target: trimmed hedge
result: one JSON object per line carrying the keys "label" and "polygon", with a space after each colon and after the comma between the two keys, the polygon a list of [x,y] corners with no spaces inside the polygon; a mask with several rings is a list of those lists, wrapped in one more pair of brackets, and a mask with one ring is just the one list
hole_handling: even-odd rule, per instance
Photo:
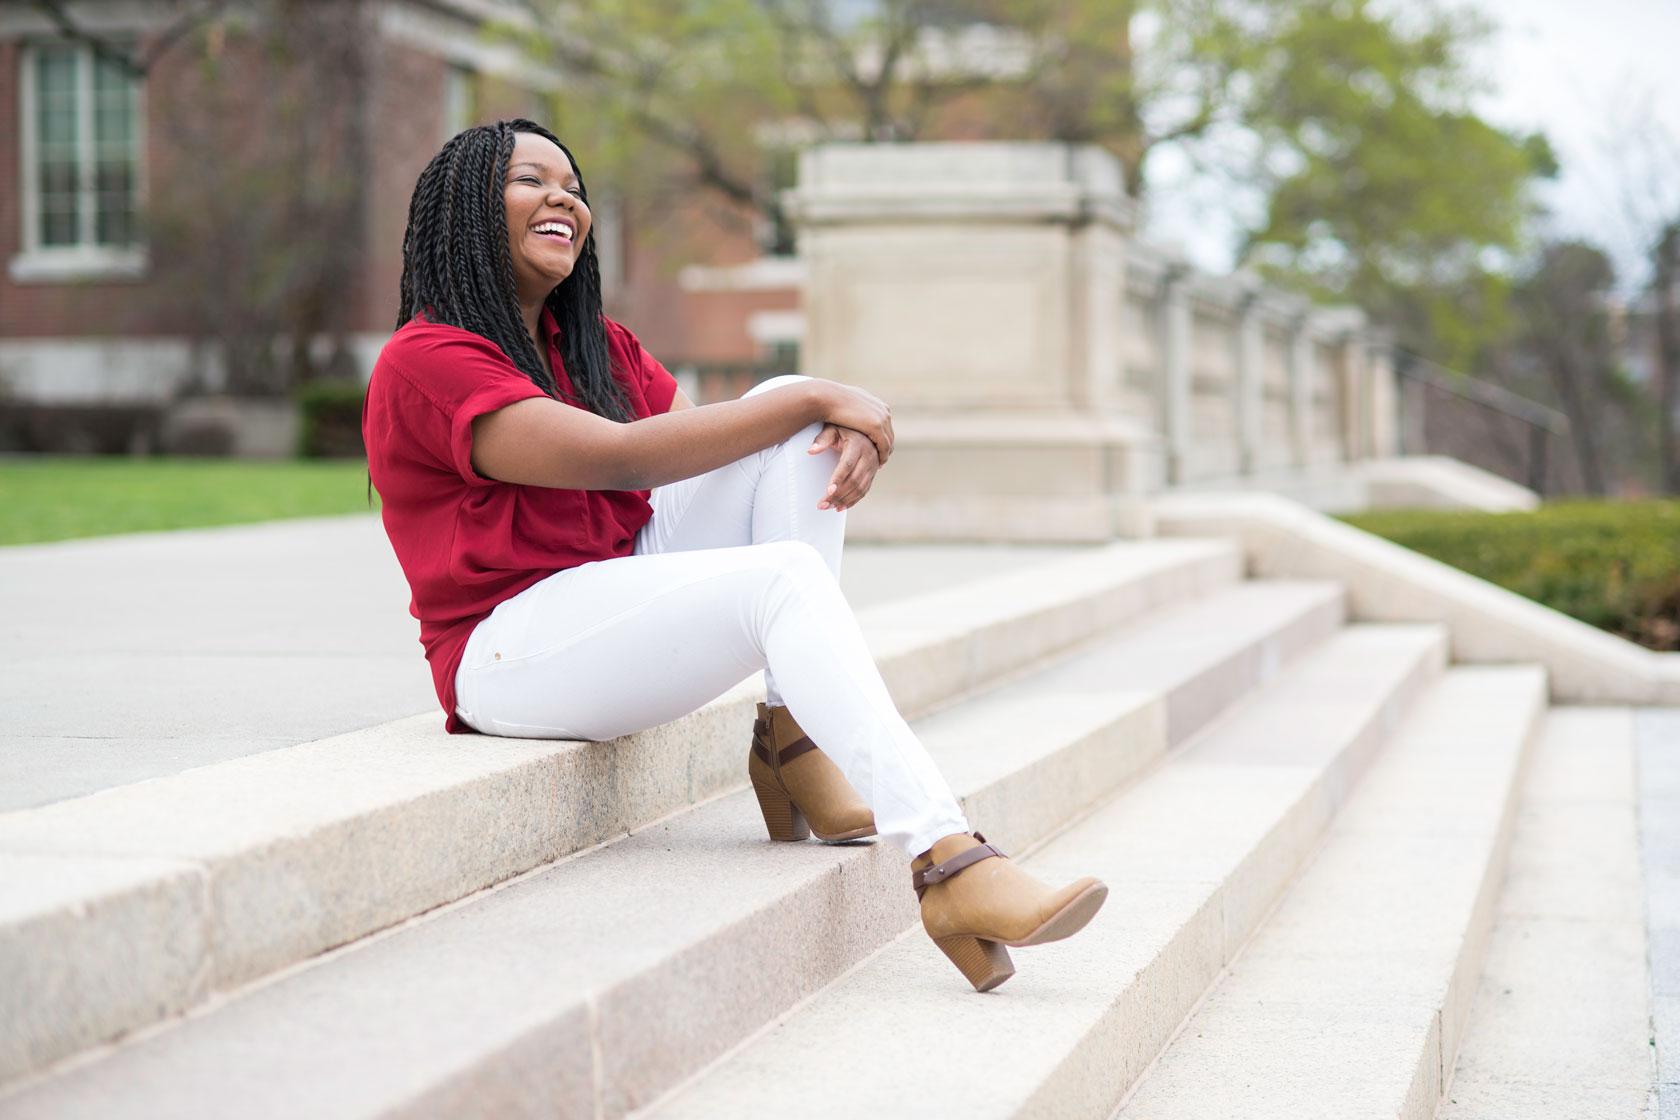
{"label": "trimmed hedge", "polygon": [[1680,650],[1680,500],[1644,501],[1559,501],[1534,511],[1498,513],[1472,511],[1384,510],[1342,516],[1341,520],[1449,564],[1591,624],[1655,650]]}
{"label": "trimmed hedge", "polygon": [[366,456],[361,431],[361,412],[366,386],[357,381],[335,380],[315,380],[300,385],[294,393],[300,412],[300,424],[297,454],[305,458],[358,458]]}

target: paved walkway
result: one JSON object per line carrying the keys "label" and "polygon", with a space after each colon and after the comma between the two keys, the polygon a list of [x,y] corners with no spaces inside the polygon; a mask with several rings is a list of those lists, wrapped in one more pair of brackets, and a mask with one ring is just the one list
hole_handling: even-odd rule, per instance
{"label": "paved walkway", "polygon": [[1640,845],[1646,894],[1646,920],[1653,1006],[1652,1043],[1655,1047],[1661,1120],[1680,1120],[1680,707],[1636,711],[1636,731]]}
{"label": "paved walkway", "polygon": [[[0,548],[0,811],[23,808],[257,752],[360,729],[431,710],[442,720],[409,606],[409,591],[376,514],[351,515]],[[856,608],[1047,559],[1069,549],[998,546],[853,546],[846,548],[842,585]]]}

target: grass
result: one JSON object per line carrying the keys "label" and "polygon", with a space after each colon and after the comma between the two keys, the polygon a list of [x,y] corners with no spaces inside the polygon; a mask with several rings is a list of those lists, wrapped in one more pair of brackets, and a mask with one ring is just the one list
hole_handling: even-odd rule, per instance
{"label": "grass", "polygon": [[[1346,521],[1654,649],[1680,649],[1680,500],[1627,502],[1589,501],[1552,502],[1533,512],[1499,513],[1409,510],[1375,511],[1343,517]],[[269,461],[179,458],[0,456],[0,546],[133,532],[237,524],[288,518],[368,512],[364,464],[360,459]]]}
{"label": "grass", "polygon": [[1680,500],[1613,501],[1552,501],[1533,511],[1499,513],[1411,510],[1373,511],[1342,517],[1349,523],[1447,563],[1613,633],[1657,650],[1680,650]]}
{"label": "grass", "polygon": [[[131,532],[228,525],[299,517],[368,512],[365,465],[361,460],[252,461],[190,458],[93,457],[32,455],[0,457],[0,545],[31,543]],[[379,510],[379,496],[374,492],[372,510]]]}

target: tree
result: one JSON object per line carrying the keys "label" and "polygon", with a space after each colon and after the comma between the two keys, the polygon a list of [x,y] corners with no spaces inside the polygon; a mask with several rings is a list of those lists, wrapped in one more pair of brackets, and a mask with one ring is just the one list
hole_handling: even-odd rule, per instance
{"label": "tree", "polygon": [[134,77],[144,78],[158,61],[185,37],[226,8],[228,0],[200,0],[184,3],[178,0],[176,6],[181,9],[168,26],[154,36],[144,51],[131,50],[107,37],[94,32],[75,19],[62,0],[33,0],[33,4],[49,18],[62,35],[71,40],[87,44],[96,55],[115,62]]}
{"label": "tree", "polygon": [[1571,444],[1583,488],[1594,495],[1609,494],[1611,478],[1625,475],[1640,442],[1636,415],[1640,396],[1619,369],[1611,336],[1607,306],[1616,278],[1609,258],[1600,248],[1580,241],[1558,241],[1544,246],[1533,269],[1516,285],[1513,302],[1519,322],[1511,348],[1519,367],[1531,371],[1541,383],[1510,387],[1555,400],[1569,418]]}
{"label": "tree", "polygon": [[1675,219],[1664,228],[1652,251],[1653,274],[1650,289],[1655,305],[1657,338],[1657,391],[1660,473],[1659,483],[1666,494],[1680,494],[1680,450],[1676,436],[1677,413],[1680,409],[1680,219]]}
{"label": "tree", "polygon": [[1051,139],[1099,144],[1118,156],[1133,193],[1143,193],[1152,152],[1239,135],[1246,141],[1242,172],[1265,192],[1268,205],[1242,247],[1246,260],[1322,298],[1359,302],[1396,327],[1403,341],[1453,364],[1469,365],[1478,347],[1500,332],[1506,287],[1499,265],[1522,248],[1529,179],[1555,169],[1543,140],[1505,135],[1466,107],[1473,85],[1465,54],[1489,32],[1485,23],[1416,5],[1385,15],[1366,0],[880,0],[847,4],[817,0],[523,0],[534,19],[522,38],[530,48],[573,74],[584,113],[565,118],[627,179],[667,200],[699,187],[727,204],[717,214],[731,222],[779,223],[778,178],[764,174],[763,139],[891,141],[930,138]]}
{"label": "tree", "polygon": [[1303,4],[1287,14],[1248,72],[1252,80],[1245,120],[1263,141],[1254,175],[1269,182],[1265,219],[1247,238],[1244,255],[1273,275],[1320,297],[1355,302],[1396,331],[1402,346],[1429,353],[1447,367],[1472,369],[1482,349],[1508,330],[1505,294],[1535,208],[1526,186],[1536,177],[1556,174],[1556,162],[1542,137],[1511,137],[1478,118],[1466,105],[1473,87],[1464,55],[1488,32],[1485,25],[1462,16],[1420,15],[1414,28],[1379,13],[1365,0]]}
{"label": "tree", "polygon": [[[148,318],[178,325],[199,349],[218,353],[231,393],[276,396],[318,376],[353,373],[349,342],[351,301],[364,257],[365,195],[371,146],[369,127],[374,12],[368,0],[245,0],[234,19],[226,0],[176,0],[177,17],[137,50],[85,28],[56,0],[34,0],[64,34],[146,80],[155,138],[168,153],[168,181],[155,185],[141,222],[151,250],[152,280],[141,297],[151,303]],[[328,337],[328,354],[318,356],[313,342]]]}

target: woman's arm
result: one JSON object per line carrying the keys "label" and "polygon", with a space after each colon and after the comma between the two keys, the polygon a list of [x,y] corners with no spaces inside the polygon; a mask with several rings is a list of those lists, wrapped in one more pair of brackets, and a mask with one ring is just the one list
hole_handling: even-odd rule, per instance
{"label": "woman's arm", "polygon": [[700,474],[786,439],[812,421],[829,421],[861,431],[875,443],[883,463],[892,448],[891,409],[864,390],[821,379],[811,379],[733,400],[701,406],[672,407],[670,412],[622,424],[546,397],[525,399],[473,418],[471,464],[482,476],[512,483],[571,489],[647,489]]}
{"label": "woman's arm", "polygon": [[[817,508],[843,510],[855,505],[867,494],[880,464],[880,459],[871,441],[857,431],[827,423],[809,449],[810,454],[833,447],[840,452],[840,457],[824,496],[817,504]],[[674,396],[669,411],[695,407],[679,387]]]}

